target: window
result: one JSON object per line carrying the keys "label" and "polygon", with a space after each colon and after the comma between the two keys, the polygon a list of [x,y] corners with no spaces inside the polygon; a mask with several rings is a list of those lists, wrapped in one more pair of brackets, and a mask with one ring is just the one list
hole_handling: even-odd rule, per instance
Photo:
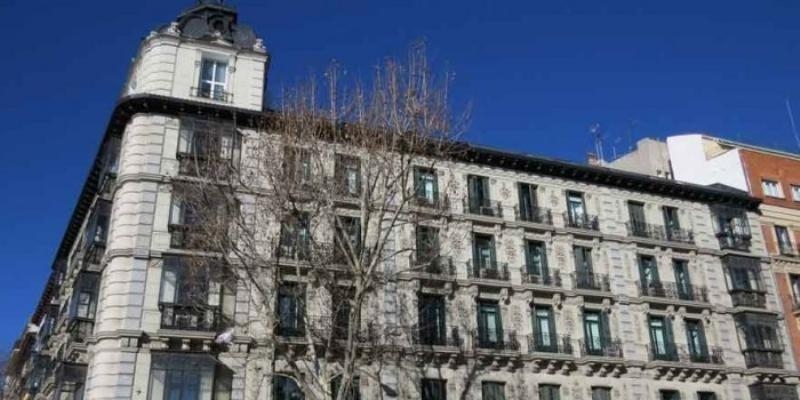
{"label": "window", "polygon": [[753,265],[742,265],[731,262],[728,266],[731,282],[731,290],[750,291],[760,291],[763,286],[760,275],[760,267],[757,263]]}
{"label": "window", "polygon": [[685,322],[686,331],[689,354],[693,362],[702,362],[707,358],[708,350],[703,326],[700,320],[687,319]]}
{"label": "window", "polygon": [[692,239],[691,233],[685,232],[682,231],[680,222],[678,209],[674,207],[664,206],[662,209],[667,240],[688,241]]}
{"label": "window", "polygon": [[351,300],[353,299],[354,293],[351,289],[345,288],[337,288],[338,290],[333,294],[332,313],[334,317],[333,320],[333,338],[340,340],[346,339],[347,337],[350,324],[351,307]]}
{"label": "window", "polygon": [[416,253],[417,261],[420,262],[427,263],[432,261],[439,256],[439,229],[434,227],[419,225],[416,229]]}
{"label": "window", "polygon": [[482,400],[505,400],[505,396],[504,383],[496,382],[482,382]]}
{"label": "window", "polygon": [[500,311],[498,304],[494,302],[481,302],[478,306],[479,310],[478,315],[478,337],[480,347],[487,348],[493,348],[500,347],[502,343],[503,332]]}
{"label": "window", "polygon": [[629,201],[628,204],[629,217],[632,230],[632,233],[637,236],[642,236],[647,234],[647,226],[645,214],[644,203]]}
{"label": "window", "polygon": [[446,381],[438,379],[422,379],[421,384],[421,400],[447,400]]}
{"label": "window", "polygon": [[794,253],[790,235],[788,230],[785,226],[781,226],[775,225],[775,232],[779,249],[780,254],[786,254],[790,255]]}
{"label": "window", "polygon": [[277,303],[278,329],[278,333],[283,336],[300,336],[304,335],[305,319],[305,291],[303,287],[296,283],[284,283],[279,286]]}
{"label": "window", "polygon": [[680,394],[678,391],[672,390],[661,390],[660,393],[660,400],[680,400]]}
{"label": "window", "polygon": [[[304,400],[304,394],[295,380],[289,377],[279,375],[275,375],[272,380],[272,400]],[[183,398],[179,399],[183,400]]]}
{"label": "window", "polygon": [[710,392],[698,392],[697,395],[697,400],[717,400],[717,398],[716,393]]}
{"label": "window", "polygon": [[714,211],[715,217],[713,221],[715,223],[716,233],[722,248],[730,248],[745,251],[749,251],[751,236],[749,222],[746,213],[741,209],[722,208]]}
{"label": "window", "polygon": [[498,271],[498,266],[496,262],[494,238],[490,235],[478,234],[474,234],[473,239],[473,258],[476,270],[476,276],[480,276],[496,274]]}
{"label": "window", "polygon": [[447,345],[446,318],[445,302],[443,297],[438,295],[421,294],[419,298],[419,335],[420,343],[426,345]]}
{"label": "window", "polygon": [[72,316],[85,319],[94,319],[96,310],[98,283],[98,275],[95,273],[81,272],[77,281],[72,301]]}
{"label": "window", "polygon": [[611,388],[605,387],[591,387],[592,395],[591,400],[611,400]]}
{"label": "window", "polygon": [[593,270],[591,252],[591,248],[587,247],[578,246],[574,247],[575,264],[576,270],[580,273],[588,274],[592,274]]}
{"label": "window", "polygon": [[691,281],[688,266],[688,260],[673,259],[673,268],[676,281],[677,290],[679,298],[685,300],[702,300],[700,299],[694,299],[695,295],[692,289]]}
{"label": "window", "polygon": [[361,247],[361,228],[360,219],[356,217],[336,216],[337,222],[335,231],[334,244],[335,257],[337,262],[347,263],[356,257],[360,257]]}
{"label": "window", "polygon": [[228,319],[232,318],[235,310],[235,280],[226,275],[216,266],[183,265],[179,259],[171,257],[164,260],[159,298],[159,304],[162,315],[161,328],[200,330],[216,330],[220,321],[219,316]]}
{"label": "window", "polygon": [[544,384],[538,385],[539,397],[540,400],[560,400],[560,385]]}
{"label": "window", "polygon": [[306,149],[291,147],[286,147],[284,150],[284,172],[290,183],[299,184],[305,184],[310,183],[312,170],[311,162],[311,157],[310,152]]}
{"label": "window", "polygon": [[232,124],[221,123],[198,119],[184,118],[180,123],[178,147],[176,156],[179,162],[179,174],[193,176],[223,176],[230,171],[229,167],[234,167],[239,165],[241,153],[241,136]]}
{"label": "window", "polygon": [[416,167],[414,171],[415,190],[416,198],[421,204],[429,206],[437,205],[438,197],[438,181],[436,171],[432,169]]}
{"label": "window", "polygon": [[800,275],[794,274],[789,275],[791,289],[792,289],[793,300],[795,305],[800,305]]}
{"label": "window", "polygon": [[590,355],[603,355],[606,347],[610,341],[609,327],[606,314],[599,311],[591,310],[586,310],[583,315],[585,346],[586,353]]}
{"label": "window", "polygon": [[587,220],[583,194],[579,192],[567,192],[567,200],[568,222],[571,225],[585,225]]}
{"label": "window", "polygon": [[309,217],[308,213],[299,213],[290,217],[281,224],[280,241],[280,251],[279,256],[298,260],[308,260],[311,255],[311,241]]}
{"label": "window", "polygon": [[649,328],[651,345],[651,353],[655,360],[665,360],[669,361],[673,360],[675,353],[674,343],[672,339],[671,326],[670,322],[662,316],[650,316],[648,324],[649,324]]}
{"label": "window", "polygon": [[[343,400],[360,400],[360,377],[352,377],[350,383],[350,387],[346,391],[343,397]],[[340,389],[342,378],[340,376],[333,379],[331,383],[331,392],[335,399]]]}
{"label": "window", "polygon": [[358,197],[361,193],[360,160],[356,157],[336,154],[335,179],[337,185],[336,189],[339,194],[351,197]]}
{"label": "window", "polygon": [[533,329],[535,350],[542,352],[557,352],[557,340],[553,312],[551,307],[543,306],[534,306],[533,313]]}
{"label": "window", "polygon": [[656,261],[653,256],[645,255],[639,255],[640,278],[641,288],[649,295],[657,296],[662,286],[660,282],[658,269]]}
{"label": "window", "polygon": [[526,241],[526,251],[525,255],[526,259],[526,271],[528,275],[538,278],[536,282],[532,283],[540,283],[549,277],[546,252],[546,247],[544,242],[536,241]]}
{"label": "window", "polygon": [[152,358],[152,364],[150,373],[149,400],[199,400],[204,399],[212,388],[214,398],[222,399],[229,398],[232,379],[232,372],[223,365],[215,366],[214,360],[204,356],[164,354],[154,354]]}
{"label": "window", "polygon": [[228,101],[228,94],[226,90],[228,67],[227,62],[208,58],[204,58],[201,63],[201,74],[197,96],[222,101]]}
{"label": "window", "polygon": [[536,193],[536,186],[531,184],[523,183],[518,183],[519,201],[519,216],[521,221],[542,222],[537,211],[538,203]]}
{"label": "window", "polygon": [[762,182],[762,189],[765,196],[780,198],[784,197],[780,183],[776,181],[768,180],[764,179]]}
{"label": "window", "polygon": [[794,201],[800,201],[800,186],[798,185],[791,185],[792,197]]}
{"label": "window", "polygon": [[470,213],[482,215],[494,216],[494,211],[491,205],[490,197],[489,178],[481,176],[469,175],[468,178],[468,209]]}

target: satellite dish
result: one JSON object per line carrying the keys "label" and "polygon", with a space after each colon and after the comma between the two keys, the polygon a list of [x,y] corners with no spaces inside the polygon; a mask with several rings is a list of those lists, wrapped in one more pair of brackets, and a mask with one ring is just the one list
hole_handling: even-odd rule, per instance
{"label": "satellite dish", "polygon": [[190,19],[186,21],[181,31],[183,34],[185,36],[192,39],[198,39],[204,37],[208,32],[208,26],[207,22],[203,19],[195,17]]}
{"label": "satellite dish", "polygon": [[233,33],[233,40],[235,45],[240,48],[252,48],[255,44],[257,39],[255,34],[253,30],[249,26],[243,25],[238,25]]}

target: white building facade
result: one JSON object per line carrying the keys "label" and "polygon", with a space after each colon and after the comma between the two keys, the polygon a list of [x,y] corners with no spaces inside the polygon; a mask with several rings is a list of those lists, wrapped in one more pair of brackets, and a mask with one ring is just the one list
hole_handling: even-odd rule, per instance
{"label": "white building facade", "polygon": [[[449,232],[442,244],[454,268],[431,276],[409,273],[398,278],[393,298],[401,307],[386,302],[368,318],[385,321],[428,302],[440,320],[432,338],[405,341],[417,356],[400,359],[393,367],[360,376],[358,392],[361,399],[588,399],[739,400],[796,399],[798,378],[757,218],[758,201],[746,195],[639,175],[474,147],[472,163],[456,159],[447,170],[436,171],[436,180],[460,182],[449,189],[447,211],[438,228]],[[222,287],[209,302],[218,306],[219,314],[196,313],[175,294],[180,281],[179,260],[186,255],[174,215],[174,186],[185,177],[186,132],[205,122],[247,133],[263,112],[269,56],[261,40],[238,21],[235,10],[214,2],[204,2],[180,15],[177,21],[153,32],[143,41],[56,258],[48,285],[9,362],[7,398],[80,399],[282,400],[300,398],[283,366],[282,347],[268,345],[278,333],[234,332],[229,343],[221,347],[214,340],[225,331],[224,320],[246,321],[254,315],[250,297],[238,287]],[[230,158],[241,157],[248,142],[231,147]],[[481,200],[470,198],[469,185],[481,185]],[[400,231],[397,241],[413,241],[414,231]],[[412,313],[407,318],[430,318]]]}

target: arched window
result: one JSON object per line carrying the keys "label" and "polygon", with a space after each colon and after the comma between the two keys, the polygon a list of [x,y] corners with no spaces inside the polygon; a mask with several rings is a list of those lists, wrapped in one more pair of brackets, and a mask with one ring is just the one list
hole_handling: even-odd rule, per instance
{"label": "arched window", "polygon": [[287,376],[277,375],[273,377],[272,400],[303,400],[304,396],[302,391],[295,380]]}

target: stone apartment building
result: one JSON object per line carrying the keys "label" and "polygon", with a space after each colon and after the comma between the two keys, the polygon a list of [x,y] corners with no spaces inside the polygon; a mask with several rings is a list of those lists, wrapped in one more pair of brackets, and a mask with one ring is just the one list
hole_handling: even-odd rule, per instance
{"label": "stone apartment building", "polygon": [[[413,301],[417,319],[434,323],[404,342],[420,356],[360,377],[353,399],[587,399],[736,400],[797,399],[798,374],[778,289],[785,283],[775,277],[767,249],[773,242],[758,216],[759,200],[744,193],[593,166],[588,166],[470,146],[469,155],[430,175],[430,182],[459,181],[439,198],[424,199],[447,208],[436,228],[449,231],[439,244],[450,268],[408,273],[397,280],[395,301]],[[212,125],[223,138],[232,131],[247,132],[262,114],[269,53],[248,27],[238,23],[236,10],[215,2],[202,2],[144,38],[52,266],[52,275],[7,365],[7,399],[305,399],[285,367],[282,347],[261,345],[269,340],[236,330],[224,347],[215,342],[226,330],[221,317],[247,321],[252,301],[236,286],[218,288],[207,302],[219,312],[198,314],[175,295],[181,279],[181,226],[189,224],[175,212],[176,184],[186,177],[187,138],[200,124]],[[231,159],[242,157],[248,143],[224,139]],[[419,227],[397,233],[399,242],[433,230]],[[370,319],[385,320],[392,307],[386,302]],[[264,334],[287,337],[294,336],[288,329]]]}
{"label": "stone apartment building", "polygon": [[787,327],[793,343],[795,362],[800,362],[800,268],[800,258],[797,253],[800,240],[800,155],[777,150],[759,147],[700,134],[687,134],[669,137],[664,141],[644,139],[637,143],[637,149],[610,163],[610,167],[653,175],[658,171],[674,174],[674,178],[681,181],[707,185],[722,184],[745,192],[761,200],[759,217],[767,252],[770,258],[772,271],[776,274],[777,294],[781,299]]}

